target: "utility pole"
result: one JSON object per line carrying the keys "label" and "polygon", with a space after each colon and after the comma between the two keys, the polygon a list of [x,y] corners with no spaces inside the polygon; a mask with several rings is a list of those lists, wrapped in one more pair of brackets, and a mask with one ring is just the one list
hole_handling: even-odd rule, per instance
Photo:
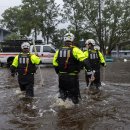
{"label": "utility pole", "polygon": [[37,30],[35,26],[34,31],[34,38],[36,42],[37,39]]}

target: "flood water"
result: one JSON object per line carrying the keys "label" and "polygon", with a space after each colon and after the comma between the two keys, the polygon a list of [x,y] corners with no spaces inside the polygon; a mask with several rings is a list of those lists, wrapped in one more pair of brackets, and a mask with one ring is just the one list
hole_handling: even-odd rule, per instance
{"label": "flood water", "polygon": [[84,77],[84,71],[82,70],[79,76],[81,95],[82,99],[78,105],[67,108],[61,106],[55,105],[58,99],[58,78],[53,68],[44,66],[40,68],[42,73],[43,79],[43,85],[42,87],[40,77],[39,70],[35,76],[35,90],[34,88],[35,98],[31,99],[24,98],[22,95],[18,94],[19,88],[16,75],[15,78],[11,77],[8,68],[0,68],[0,130],[130,130],[130,62],[116,61],[118,62],[114,62],[108,63],[106,68],[101,68],[101,78],[102,80],[101,93],[97,95],[89,95],[85,89],[86,85]]}

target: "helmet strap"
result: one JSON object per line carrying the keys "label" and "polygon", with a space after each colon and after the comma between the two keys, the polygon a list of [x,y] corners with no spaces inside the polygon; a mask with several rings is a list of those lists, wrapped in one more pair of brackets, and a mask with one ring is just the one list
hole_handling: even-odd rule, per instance
{"label": "helmet strap", "polygon": [[25,53],[28,53],[29,51],[29,49],[23,49],[24,54]]}
{"label": "helmet strap", "polygon": [[65,44],[67,46],[72,46],[73,44],[74,43],[70,41],[66,41]]}

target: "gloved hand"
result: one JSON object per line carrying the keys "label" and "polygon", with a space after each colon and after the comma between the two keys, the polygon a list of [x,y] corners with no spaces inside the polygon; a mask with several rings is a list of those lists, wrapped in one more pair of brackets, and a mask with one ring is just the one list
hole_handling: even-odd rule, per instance
{"label": "gloved hand", "polygon": [[94,81],[95,79],[95,72],[97,71],[93,70],[92,73],[91,77],[91,81]]}
{"label": "gloved hand", "polygon": [[55,67],[55,71],[58,75],[59,71],[59,68],[57,67]]}
{"label": "gloved hand", "polygon": [[15,73],[11,73],[11,76],[14,77],[15,77]]}
{"label": "gloved hand", "polygon": [[101,63],[102,66],[106,67],[106,63]]}
{"label": "gloved hand", "polygon": [[87,75],[94,75],[95,71],[96,70],[91,71],[89,70],[85,71],[87,72]]}
{"label": "gloved hand", "polygon": [[41,59],[39,64],[43,64],[42,63]]}
{"label": "gloved hand", "polygon": [[15,75],[16,71],[16,67],[15,67],[11,65],[10,67],[11,75],[13,78]]}

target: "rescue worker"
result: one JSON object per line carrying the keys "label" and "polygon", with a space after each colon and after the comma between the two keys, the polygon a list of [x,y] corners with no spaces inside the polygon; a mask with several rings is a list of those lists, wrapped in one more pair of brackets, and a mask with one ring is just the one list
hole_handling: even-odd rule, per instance
{"label": "rescue worker", "polygon": [[40,64],[41,61],[39,57],[34,54],[30,54],[29,52],[30,48],[30,44],[28,42],[24,42],[21,44],[21,48],[23,52],[18,55],[14,58],[13,62],[10,68],[11,72],[11,74],[14,78],[16,71],[18,74],[18,81],[20,88],[20,90],[24,92],[25,90],[26,96],[27,97],[33,97],[34,95],[34,74],[36,71],[36,65]]}
{"label": "rescue worker", "polygon": [[[59,77],[59,94],[60,92],[59,98],[61,98],[64,102],[67,98],[71,100],[74,104],[78,104],[79,102],[80,95],[79,84],[79,79],[78,74],[80,71],[80,64],[83,63],[83,64],[87,70],[92,71],[92,70],[88,61],[83,52],[77,47],[73,45],[74,37],[74,35],[73,34],[69,32],[70,33],[65,34],[64,38],[65,46],[64,45],[61,49],[57,50],[54,56],[53,61],[53,65],[55,68],[55,70]],[[94,76],[93,79],[91,80],[94,80]]]}
{"label": "rescue worker", "polygon": [[[92,68],[95,72],[94,74],[95,80],[91,83],[90,90],[92,86],[96,86],[95,87],[98,91],[101,84],[100,77],[100,65],[104,66],[105,68],[106,64],[103,54],[99,51],[100,50],[94,48],[95,44],[95,41],[93,39],[89,39],[85,42],[87,49],[84,53],[87,59],[88,57],[90,64]],[[85,77],[87,85],[87,87],[90,81],[91,74],[86,68],[85,73]]]}

